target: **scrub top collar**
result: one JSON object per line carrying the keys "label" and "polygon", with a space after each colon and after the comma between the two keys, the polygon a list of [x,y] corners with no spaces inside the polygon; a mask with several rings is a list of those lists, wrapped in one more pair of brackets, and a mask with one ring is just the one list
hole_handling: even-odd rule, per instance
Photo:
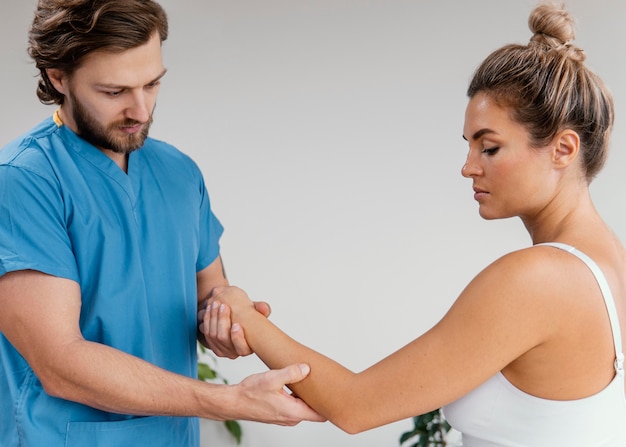
{"label": "scrub top collar", "polygon": [[137,159],[137,154],[140,149],[131,152],[128,157],[128,174],[121,169],[115,162],[102,151],[82,138],[78,135],[61,121],[58,108],[54,113],[53,118],[54,122],[58,126],[67,148],[75,152],[117,183],[125,190],[134,205],[137,198],[135,188],[131,177],[135,177],[133,173],[138,174],[136,169]]}

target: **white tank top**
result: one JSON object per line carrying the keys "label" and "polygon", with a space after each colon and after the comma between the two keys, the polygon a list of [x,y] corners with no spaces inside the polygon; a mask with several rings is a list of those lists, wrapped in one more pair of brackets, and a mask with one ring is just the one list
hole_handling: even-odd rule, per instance
{"label": "white tank top", "polygon": [[557,243],[541,244],[551,245],[576,255],[586,264],[595,276],[603,295],[611,324],[616,355],[615,366],[616,375],[608,386],[593,396],[576,400],[560,401],[544,399],[527,394],[511,384],[501,372],[461,398],[443,408],[445,417],[454,428],[462,433],[463,447],[626,447],[626,401],[624,386],[624,357],[622,349],[621,333],[614,301],[607,281],[598,266],[588,256],[568,245]]}

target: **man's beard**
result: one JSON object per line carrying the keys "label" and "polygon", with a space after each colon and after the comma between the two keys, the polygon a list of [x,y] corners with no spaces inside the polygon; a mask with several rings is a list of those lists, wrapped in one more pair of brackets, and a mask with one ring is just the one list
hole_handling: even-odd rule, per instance
{"label": "man's beard", "polygon": [[115,136],[113,133],[121,127],[129,127],[141,124],[140,122],[130,119],[114,122],[108,125],[103,125],[96,120],[93,116],[89,114],[77,98],[73,95],[68,95],[66,99],[70,101],[72,108],[74,121],[77,128],[77,133],[85,140],[98,148],[122,154],[128,154],[133,151],[142,147],[148,135],[150,126],[153,120],[151,112],[148,122],[144,123],[140,132],[135,133],[122,136]]}

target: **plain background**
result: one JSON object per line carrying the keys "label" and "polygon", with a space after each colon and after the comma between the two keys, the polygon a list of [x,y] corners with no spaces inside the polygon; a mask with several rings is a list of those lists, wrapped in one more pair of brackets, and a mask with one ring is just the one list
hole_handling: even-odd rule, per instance
{"label": "plain background", "polygon": [[[152,135],[172,143],[193,157],[205,174],[214,210],[226,228],[221,246],[229,280],[274,305],[272,319],[294,337],[359,372],[430,328],[443,314],[470,279],[492,261],[508,251],[527,246],[530,241],[518,219],[483,222],[472,197],[471,182],[459,174],[468,147],[461,137],[466,102],[465,89],[473,70],[488,53],[506,43],[526,43],[530,37],[526,21],[535,1],[333,0],[161,0],[170,17],[170,36],[163,46],[168,72],[162,84]],[[570,0],[565,2],[578,21],[577,44],[588,52],[588,65],[604,79],[615,96],[617,118],[608,165],[591,187],[598,209],[623,241],[626,235],[624,154],[626,121],[626,3],[621,0]],[[53,108],[40,105],[35,95],[36,73],[26,54],[26,35],[36,0],[0,0],[0,86],[2,93],[0,147],[53,112]],[[332,446],[396,446],[401,433],[413,425],[407,420],[351,437],[330,424],[304,423],[292,429],[245,422],[243,447]],[[218,361],[218,368],[232,383],[265,368],[254,356],[243,359]],[[203,446],[233,445],[220,426],[204,433]],[[449,368],[464,368],[454,358]]]}

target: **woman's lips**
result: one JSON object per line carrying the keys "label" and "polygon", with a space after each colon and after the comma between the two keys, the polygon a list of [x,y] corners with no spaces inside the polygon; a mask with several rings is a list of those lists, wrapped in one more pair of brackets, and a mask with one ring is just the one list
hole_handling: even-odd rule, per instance
{"label": "woman's lips", "polygon": [[479,188],[474,188],[474,199],[477,201],[479,201],[485,198],[489,193],[486,191]]}

